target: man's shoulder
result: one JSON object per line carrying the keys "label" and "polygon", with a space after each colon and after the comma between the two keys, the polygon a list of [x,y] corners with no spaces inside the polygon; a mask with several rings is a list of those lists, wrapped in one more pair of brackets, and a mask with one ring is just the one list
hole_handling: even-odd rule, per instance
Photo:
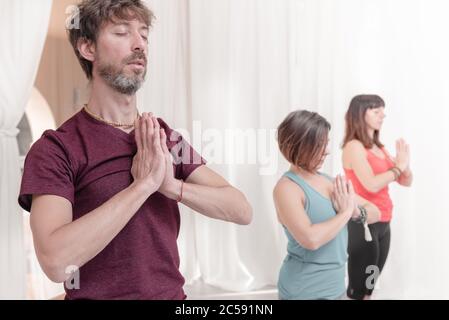
{"label": "man's shoulder", "polygon": [[82,114],[82,110],[79,110],[62,123],[56,130],[53,130],[59,134],[61,134],[74,133],[77,129],[79,125],[79,124],[82,120],[81,118]]}
{"label": "man's shoulder", "polygon": [[50,148],[60,148],[66,151],[70,146],[71,142],[76,140],[78,129],[79,116],[79,112],[77,112],[68,119],[55,130],[53,129],[48,129],[43,132],[40,138],[35,141],[30,150],[43,148],[48,150]]}

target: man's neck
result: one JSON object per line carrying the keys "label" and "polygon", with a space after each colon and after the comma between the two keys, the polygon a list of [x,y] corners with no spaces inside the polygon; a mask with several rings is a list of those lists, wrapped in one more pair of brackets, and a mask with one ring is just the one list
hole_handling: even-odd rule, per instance
{"label": "man's neck", "polygon": [[136,95],[128,95],[119,93],[100,80],[92,80],[91,95],[88,103],[88,107],[90,111],[107,121],[116,123],[131,124],[133,123],[137,116],[136,99]]}

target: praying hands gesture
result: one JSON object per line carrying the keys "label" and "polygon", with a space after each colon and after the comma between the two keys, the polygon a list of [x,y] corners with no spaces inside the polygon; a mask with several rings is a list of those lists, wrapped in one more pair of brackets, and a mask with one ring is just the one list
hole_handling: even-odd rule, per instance
{"label": "praying hands gesture", "polygon": [[398,139],[396,142],[396,151],[395,164],[401,171],[402,172],[406,171],[410,171],[409,167],[410,155],[409,145],[406,143],[404,139]]}
{"label": "praying hands gesture", "polygon": [[358,214],[356,208],[357,208],[356,204],[355,193],[353,186],[350,180],[348,180],[344,177],[337,175],[333,183],[333,191],[331,195],[331,199],[334,207],[337,212],[341,214],[345,214],[354,216]]}
{"label": "praying hands gesture", "polygon": [[165,130],[161,128],[157,118],[151,113],[143,113],[142,117],[135,121],[135,136],[137,147],[137,151],[133,159],[131,173],[134,179],[134,184],[139,186],[139,190],[143,189],[146,197],[156,192],[158,192],[170,199],[180,202],[195,211],[209,217],[239,224],[249,224],[252,218],[252,209],[242,192],[232,186],[220,175],[205,166],[201,166],[191,172],[185,181],[176,179],[172,156],[167,146],[167,138]]}
{"label": "praying hands gesture", "polygon": [[167,146],[167,137],[164,129],[161,129],[157,118],[151,113],[143,113],[142,117],[135,120],[135,137],[137,145],[137,152],[133,160],[131,173],[135,181],[139,183],[143,183],[148,190],[156,190],[168,197],[172,199],[179,199],[178,193],[181,188],[179,184],[183,183],[174,178],[174,172],[172,156]]}
{"label": "praying hands gesture", "polygon": [[400,185],[408,187],[412,185],[413,180],[413,176],[412,172],[410,168],[410,148],[408,144],[404,139],[400,139],[396,141],[396,156],[393,160],[395,164],[401,171],[401,173],[397,181]]}
{"label": "praying hands gesture", "polygon": [[156,118],[151,114],[143,113],[142,116],[135,120],[135,138],[137,146],[137,152],[133,159],[131,173],[136,183],[145,185],[148,190],[158,190],[163,182],[165,177],[167,164],[164,152],[166,148],[166,137],[165,132],[160,126]]}

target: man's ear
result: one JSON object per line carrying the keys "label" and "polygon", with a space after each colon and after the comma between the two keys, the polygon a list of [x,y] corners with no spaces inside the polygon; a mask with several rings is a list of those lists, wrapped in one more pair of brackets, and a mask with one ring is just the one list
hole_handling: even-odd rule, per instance
{"label": "man's ear", "polygon": [[94,42],[90,40],[88,40],[84,38],[80,38],[78,41],[77,46],[78,50],[83,58],[87,60],[92,62],[95,60],[95,56],[96,48]]}

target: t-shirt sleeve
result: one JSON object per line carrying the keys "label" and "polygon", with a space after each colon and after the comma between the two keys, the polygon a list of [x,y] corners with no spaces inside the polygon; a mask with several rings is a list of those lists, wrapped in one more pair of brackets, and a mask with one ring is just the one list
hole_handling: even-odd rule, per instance
{"label": "t-shirt sleeve", "polygon": [[172,155],[175,168],[175,178],[180,179],[185,181],[190,175],[194,171],[199,167],[206,164],[206,160],[188,143],[180,133],[170,128],[162,119],[158,118],[161,128],[164,129],[167,136],[167,146]]}
{"label": "t-shirt sleeve", "polygon": [[71,161],[63,145],[55,135],[46,131],[39,140],[34,143],[27,154],[25,159],[20,191],[18,199],[19,205],[25,210],[30,212],[32,201],[32,195],[40,195],[44,194],[61,196],[65,198],[74,204],[74,175]]}

